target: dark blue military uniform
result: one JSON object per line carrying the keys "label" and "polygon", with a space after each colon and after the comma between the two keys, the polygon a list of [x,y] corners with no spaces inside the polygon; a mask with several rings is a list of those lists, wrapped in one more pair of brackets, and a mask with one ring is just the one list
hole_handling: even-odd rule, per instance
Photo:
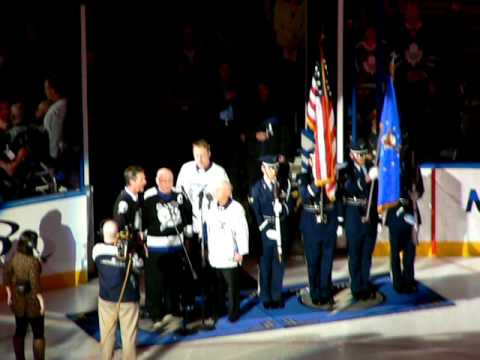
{"label": "dark blue military uniform", "polygon": [[[389,228],[390,254],[391,269],[393,285],[396,291],[401,292],[411,292],[416,290],[414,275],[414,266],[416,243],[416,239],[413,233],[418,229],[414,229],[414,220],[417,227],[420,225],[420,215],[414,202],[409,195],[409,191],[415,191],[420,198],[424,192],[424,187],[420,171],[410,150],[405,147],[402,152],[401,167],[401,188],[399,204],[395,208],[388,209],[387,216],[387,224]],[[403,252],[402,264],[400,260],[400,252]]]}
{"label": "dark blue military uniform", "polygon": [[367,208],[370,189],[370,185],[376,186],[377,182],[371,182],[367,184],[365,177],[373,164],[367,161],[363,169],[353,164],[347,169],[347,178],[344,182],[343,186],[344,196],[346,233],[348,244],[349,268],[352,296],[356,299],[367,299],[371,294],[372,290],[369,281],[372,255],[376,241],[378,220],[377,205],[377,191],[374,187],[368,220],[366,223]]}
{"label": "dark blue military uniform", "polygon": [[[286,186],[279,189],[262,178],[252,186],[250,196],[250,203],[254,212],[257,224],[261,233],[262,251],[259,262],[260,272],[259,276],[260,280],[260,299],[266,307],[278,307],[282,306],[282,285],[284,273],[284,264],[286,260],[285,254],[287,249],[287,235],[286,218],[293,206],[293,201],[290,195],[290,182],[288,181]],[[277,191],[279,199],[282,205],[282,210],[280,216],[281,238],[283,259],[280,261],[277,249],[277,242],[267,237],[267,231],[275,228],[274,199],[274,191]]]}
{"label": "dark blue military uniform", "polygon": [[337,216],[339,212],[337,206],[337,202],[330,202],[326,196],[324,188],[320,188],[315,185],[311,172],[300,174],[298,179],[298,183],[303,202],[303,209],[300,222],[300,230],[303,235],[305,253],[307,264],[310,294],[312,302],[317,305],[332,302],[332,268],[334,257],[337,236],[336,232],[338,224]]}

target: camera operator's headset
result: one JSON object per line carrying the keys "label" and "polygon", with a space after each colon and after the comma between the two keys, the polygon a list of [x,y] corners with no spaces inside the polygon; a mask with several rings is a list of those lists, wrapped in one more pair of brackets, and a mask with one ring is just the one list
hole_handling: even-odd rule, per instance
{"label": "camera operator's headset", "polygon": [[[126,271],[121,290],[119,298],[116,304],[115,319],[110,325],[107,329],[106,334],[101,341],[101,346],[103,346],[105,341],[109,336],[111,332],[115,329],[117,324],[117,320],[120,310],[120,306],[125,292],[126,286],[130,273],[132,262],[132,254],[128,253],[128,262]],[[98,232],[103,243],[104,240],[103,231],[104,224],[108,221],[112,221],[112,219],[103,219],[100,224],[100,228]],[[126,260],[123,257],[122,260]],[[118,227],[118,222],[117,225]]]}

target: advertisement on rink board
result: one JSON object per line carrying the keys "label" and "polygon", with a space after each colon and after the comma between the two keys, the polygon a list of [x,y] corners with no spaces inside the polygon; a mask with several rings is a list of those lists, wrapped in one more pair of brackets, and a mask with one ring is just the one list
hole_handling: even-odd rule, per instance
{"label": "advertisement on rink board", "polygon": [[69,196],[0,209],[0,250],[2,263],[8,260],[12,255],[16,246],[16,241],[22,232],[26,230],[33,230],[39,234],[39,239],[37,247],[42,260],[42,288],[58,288],[77,285],[87,281],[88,224],[87,217],[87,195],[79,194],[73,196]]}

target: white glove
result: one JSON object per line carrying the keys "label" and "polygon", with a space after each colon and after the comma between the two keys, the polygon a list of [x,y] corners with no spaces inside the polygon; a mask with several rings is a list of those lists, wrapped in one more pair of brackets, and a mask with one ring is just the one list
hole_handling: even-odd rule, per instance
{"label": "white glove", "polygon": [[405,214],[404,217],[404,221],[408,224],[414,227],[418,226],[417,225],[416,219],[415,219],[414,215],[410,214]]}
{"label": "white glove", "polygon": [[377,226],[377,234],[380,234],[382,231],[383,227],[381,223],[378,223]]}
{"label": "white glove", "polygon": [[378,178],[378,168],[376,166],[369,168],[368,175],[369,177],[372,181]]}
{"label": "white glove", "polygon": [[273,207],[275,215],[279,215],[282,211],[282,203],[281,205],[280,201],[276,200],[274,203],[274,207]]}
{"label": "white glove", "polygon": [[337,225],[337,232],[336,230],[337,237],[339,237],[343,236],[343,227],[339,225],[338,227]]}
{"label": "white glove", "polygon": [[279,235],[277,231],[273,229],[270,229],[266,231],[266,236],[271,240],[277,241],[279,239]]}
{"label": "white glove", "polygon": [[134,268],[134,269],[138,270],[142,268],[143,268],[144,264],[143,259],[141,258],[135,253],[132,258],[132,264]]}
{"label": "white glove", "polygon": [[184,236],[188,238],[191,238],[193,235],[193,227],[192,225],[189,225],[185,226],[185,227],[183,231]]}

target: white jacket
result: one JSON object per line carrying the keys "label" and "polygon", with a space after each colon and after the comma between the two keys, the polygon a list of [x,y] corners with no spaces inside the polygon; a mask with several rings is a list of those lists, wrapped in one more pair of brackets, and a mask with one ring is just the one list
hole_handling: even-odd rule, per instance
{"label": "white jacket", "polygon": [[206,225],[207,229],[208,255],[209,261],[212,267],[217,268],[233,268],[239,265],[234,259],[234,253],[237,252],[241,255],[248,254],[249,242],[249,237],[248,226],[243,207],[239,202],[232,200],[225,208],[219,205],[215,202],[211,208],[207,213]]}

